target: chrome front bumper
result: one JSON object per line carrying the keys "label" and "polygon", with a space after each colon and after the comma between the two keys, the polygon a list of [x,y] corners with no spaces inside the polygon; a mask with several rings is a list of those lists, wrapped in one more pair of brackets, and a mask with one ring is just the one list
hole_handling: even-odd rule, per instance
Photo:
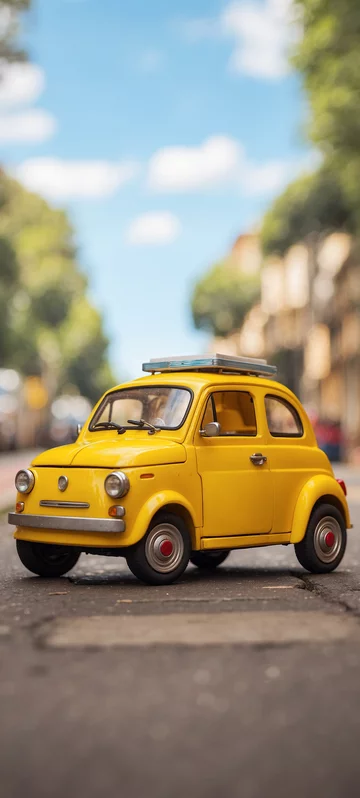
{"label": "chrome front bumper", "polygon": [[54,516],[27,514],[21,514],[12,512],[8,514],[8,523],[20,527],[55,530],[60,531],[106,533],[120,533],[125,531],[125,521],[121,519],[113,519]]}

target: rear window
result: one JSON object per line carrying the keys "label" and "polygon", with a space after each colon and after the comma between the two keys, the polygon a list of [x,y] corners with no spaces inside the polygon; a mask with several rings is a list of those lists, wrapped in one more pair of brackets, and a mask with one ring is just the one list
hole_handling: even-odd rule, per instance
{"label": "rear window", "polygon": [[276,396],[270,395],[265,396],[265,404],[268,427],[270,434],[274,437],[302,437],[303,433],[303,426],[299,415],[296,409],[286,400]]}

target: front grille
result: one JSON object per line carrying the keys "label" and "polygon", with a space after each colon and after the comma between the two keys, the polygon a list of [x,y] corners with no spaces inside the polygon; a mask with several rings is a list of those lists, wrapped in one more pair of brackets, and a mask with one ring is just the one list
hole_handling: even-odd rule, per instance
{"label": "front grille", "polygon": [[59,501],[57,500],[41,500],[39,504],[43,507],[67,508],[76,509],[90,509],[90,504],[86,502]]}

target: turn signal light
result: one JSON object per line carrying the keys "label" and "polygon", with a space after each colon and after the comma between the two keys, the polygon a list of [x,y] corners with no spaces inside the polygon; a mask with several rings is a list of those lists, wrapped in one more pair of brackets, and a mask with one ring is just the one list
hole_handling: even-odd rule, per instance
{"label": "turn signal light", "polygon": [[24,508],[24,502],[17,502],[15,508],[16,512],[19,513],[23,512]]}
{"label": "turn signal light", "polygon": [[347,490],[345,482],[341,479],[337,479],[337,481],[343,491],[344,495],[347,496]]}
{"label": "turn signal light", "polygon": [[125,509],[123,506],[115,505],[109,508],[108,512],[109,516],[116,518],[123,518],[125,515]]}

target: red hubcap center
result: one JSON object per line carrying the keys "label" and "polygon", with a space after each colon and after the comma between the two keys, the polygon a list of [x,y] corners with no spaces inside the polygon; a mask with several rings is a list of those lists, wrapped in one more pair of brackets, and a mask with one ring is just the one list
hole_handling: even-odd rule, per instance
{"label": "red hubcap center", "polygon": [[326,545],[330,548],[334,545],[335,541],[335,536],[333,532],[331,531],[330,531],[326,533],[325,537],[325,541]]}
{"label": "red hubcap center", "polygon": [[168,557],[172,554],[173,550],[173,545],[171,541],[170,540],[166,540],[161,543],[160,547],[160,551],[163,556]]}

